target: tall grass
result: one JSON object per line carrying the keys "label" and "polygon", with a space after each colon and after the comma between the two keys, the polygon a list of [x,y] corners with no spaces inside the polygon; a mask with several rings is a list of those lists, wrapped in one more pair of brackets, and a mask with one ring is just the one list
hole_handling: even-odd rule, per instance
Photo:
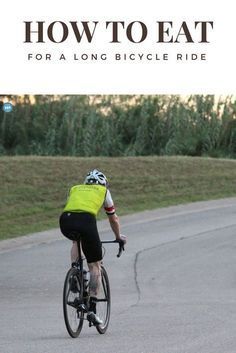
{"label": "tall grass", "polygon": [[6,97],[14,104],[13,112],[9,113],[0,112],[0,155],[39,155],[102,156],[180,155],[201,156],[206,155],[216,157],[236,157],[236,101],[228,96],[217,101],[213,95],[199,95],[190,96],[184,99],[177,95],[167,96],[163,95],[149,96],[64,96],[34,96],[34,101],[28,96],[10,96]]}
{"label": "tall grass", "polygon": [[[109,177],[110,189],[114,199],[118,215],[127,214],[134,212],[190,202],[236,196],[235,180],[236,176],[236,164],[235,160],[189,157],[158,157],[154,156],[142,157],[93,157],[89,158],[71,157],[60,157],[22,156],[9,157],[0,157],[0,239],[26,234],[58,227],[58,219],[65,204],[69,188],[74,185],[83,181],[87,172],[95,167],[101,170]],[[99,216],[104,217],[106,213],[102,212]]]}

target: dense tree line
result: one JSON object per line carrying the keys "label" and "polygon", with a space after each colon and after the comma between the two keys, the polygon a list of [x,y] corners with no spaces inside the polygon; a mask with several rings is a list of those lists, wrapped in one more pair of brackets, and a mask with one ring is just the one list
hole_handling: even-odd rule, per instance
{"label": "dense tree line", "polygon": [[106,96],[41,96],[28,96],[1,96],[0,100],[7,100],[13,103],[13,111],[9,113],[0,110],[0,155],[58,155],[81,156],[178,155],[236,157],[236,100],[231,97],[217,98],[211,95],[197,95],[182,97],[177,95],[135,96],[116,96],[112,95]]}

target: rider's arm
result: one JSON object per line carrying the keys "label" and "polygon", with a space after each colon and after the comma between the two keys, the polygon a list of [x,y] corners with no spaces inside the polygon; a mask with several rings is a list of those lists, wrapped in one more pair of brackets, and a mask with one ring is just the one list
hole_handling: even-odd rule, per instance
{"label": "rider's arm", "polygon": [[120,234],[120,225],[118,215],[117,217],[113,201],[109,190],[107,190],[107,192],[104,204],[104,208],[107,214],[110,224],[111,227],[115,235],[117,241],[118,240],[123,240],[124,243],[126,243],[126,237]]}
{"label": "rider's arm", "polygon": [[115,212],[114,214],[110,215],[108,215],[108,220],[109,218],[110,225],[115,235],[116,239],[117,240],[121,240],[120,229],[119,219],[117,215],[116,214]]}

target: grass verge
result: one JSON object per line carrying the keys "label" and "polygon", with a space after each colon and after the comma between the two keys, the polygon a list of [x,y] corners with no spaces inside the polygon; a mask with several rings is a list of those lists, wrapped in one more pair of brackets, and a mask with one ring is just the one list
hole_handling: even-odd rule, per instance
{"label": "grass verge", "polygon": [[[178,157],[142,157],[108,158],[44,157],[0,157],[0,240],[52,228],[58,226],[58,218],[64,205],[70,186],[83,182],[84,177],[89,170],[95,168],[101,169],[108,177],[110,182],[110,187],[117,210],[118,215],[183,203],[227,197],[236,196],[236,162],[232,160],[225,160],[204,158]],[[100,212],[100,218],[104,217]]]}

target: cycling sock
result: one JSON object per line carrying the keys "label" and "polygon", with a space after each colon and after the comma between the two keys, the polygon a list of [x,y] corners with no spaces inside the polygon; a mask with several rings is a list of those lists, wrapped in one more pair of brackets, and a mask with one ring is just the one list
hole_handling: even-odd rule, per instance
{"label": "cycling sock", "polygon": [[93,311],[96,315],[96,304],[97,298],[95,297],[90,297],[89,306],[89,311]]}

